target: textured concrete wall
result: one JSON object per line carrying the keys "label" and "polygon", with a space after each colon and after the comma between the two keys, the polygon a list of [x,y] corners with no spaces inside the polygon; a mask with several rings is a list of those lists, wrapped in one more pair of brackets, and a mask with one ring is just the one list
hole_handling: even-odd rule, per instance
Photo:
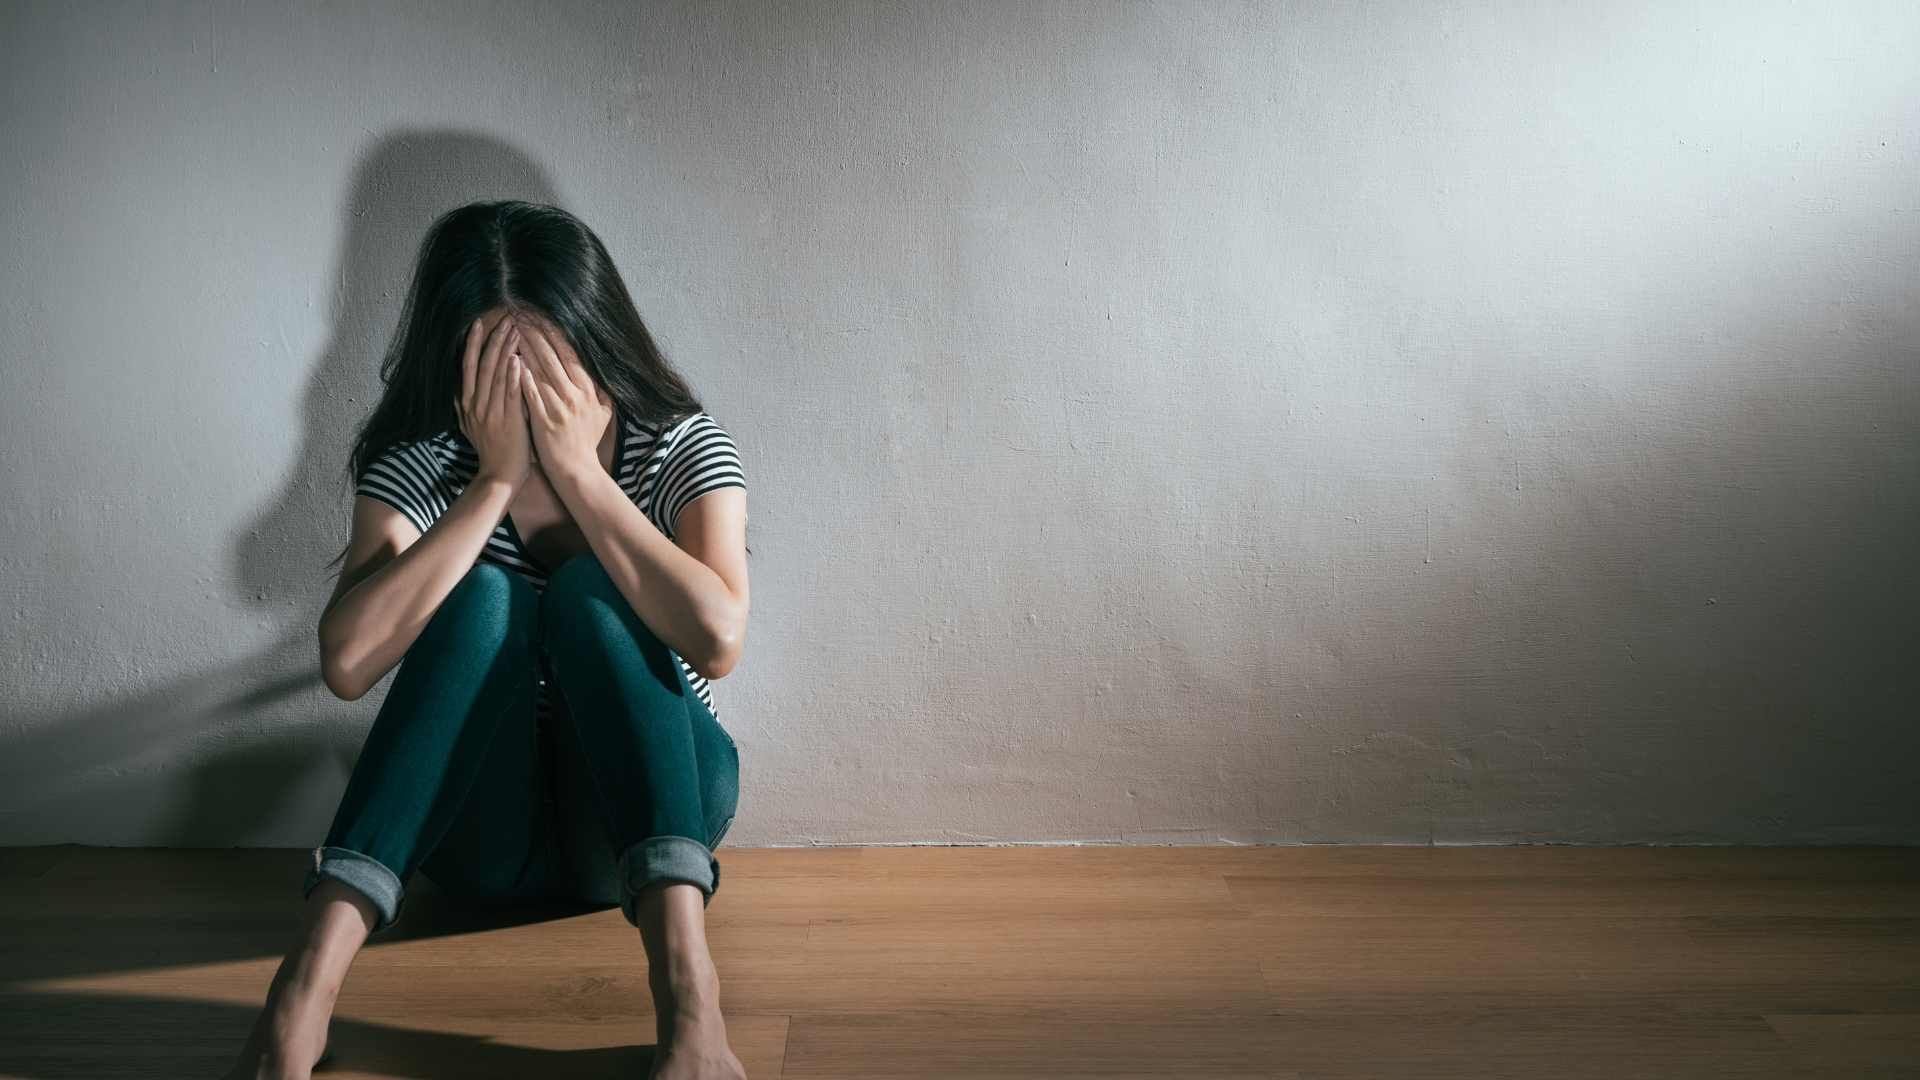
{"label": "textured concrete wall", "polygon": [[423,226],[468,199],[514,196],[562,202],[602,232],[658,337],[742,446],[750,480],[754,620],[745,662],[714,689],[743,751],[744,798],[729,844],[946,841],[1920,841],[1916,735],[1920,436],[1920,10],[1909,4],[1161,4],[285,5],[0,6],[4,515],[0,515],[0,842],[311,845],[325,828],[381,694],[342,704],[318,683],[313,629],[349,507],[340,473]]}

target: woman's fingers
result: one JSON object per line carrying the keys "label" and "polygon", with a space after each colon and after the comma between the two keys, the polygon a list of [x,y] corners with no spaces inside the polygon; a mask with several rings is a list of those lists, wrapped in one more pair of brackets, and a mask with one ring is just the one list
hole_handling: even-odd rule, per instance
{"label": "woman's fingers", "polygon": [[487,358],[493,353],[501,336],[505,332],[504,325],[511,321],[503,319],[486,335],[481,347],[474,359],[471,381],[467,388],[467,408],[470,416],[477,419],[484,415],[482,408],[486,399],[487,383]]}
{"label": "woman's fingers", "polygon": [[514,403],[511,394],[513,377],[516,367],[516,362],[511,353],[513,339],[511,335],[495,365],[493,385],[490,400],[495,411],[503,417],[509,415],[509,411]]}
{"label": "woman's fingers", "polygon": [[570,348],[558,354],[558,358],[574,386],[590,398],[597,395],[599,388],[585,368],[575,352]]}
{"label": "woman's fingers", "polygon": [[482,355],[476,381],[477,400],[472,407],[477,416],[488,416],[492,408],[498,383],[498,370],[503,356],[518,329],[509,315],[497,323]]}
{"label": "woman's fingers", "polygon": [[462,368],[462,383],[460,399],[460,405],[463,411],[472,397],[475,383],[475,372],[478,356],[484,344],[485,337],[482,333],[483,319],[477,317],[470,327],[464,344]]}
{"label": "woman's fingers", "polygon": [[478,421],[484,420],[492,376],[492,361],[497,352],[503,329],[497,324],[477,361],[475,382],[468,406],[471,415]]}
{"label": "woman's fingers", "polygon": [[531,350],[536,356],[535,362],[554,391],[583,390],[568,373],[544,332],[536,328],[529,335]]}
{"label": "woman's fingers", "polygon": [[542,393],[541,381],[534,376],[532,369],[524,369],[520,382],[523,396],[530,419],[544,430],[551,427],[552,419],[547,410],[547,402]]}

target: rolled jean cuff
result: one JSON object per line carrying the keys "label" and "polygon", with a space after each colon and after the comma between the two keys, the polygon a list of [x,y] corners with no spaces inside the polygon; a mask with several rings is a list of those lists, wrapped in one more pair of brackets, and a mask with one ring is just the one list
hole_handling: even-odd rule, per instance
{"label": "rolled jean cuff", "polygon": [[372,857],[346,848],[323,845],[312,849],[312,865],[303,884],[303,897],[308,896],[324,877],[330,877],[345,883],[366,895],[378,911],[379,921],[371,930],[377,931],[392,925],[398,918],[403,905],[405,892],[402,882],[391,869]]}
{"label": "rolled jean cuff", "polygon": [[658,881],[678,881],[694,884],[703,893],[703,906],[710,904],[719,883],[720,866],[712,848],[692,838],[675,835],[663,835],[648,838],[629,847],[618,859],[618,874],[622,909],[630,923],[638,927],[637,896],[642,888]]}

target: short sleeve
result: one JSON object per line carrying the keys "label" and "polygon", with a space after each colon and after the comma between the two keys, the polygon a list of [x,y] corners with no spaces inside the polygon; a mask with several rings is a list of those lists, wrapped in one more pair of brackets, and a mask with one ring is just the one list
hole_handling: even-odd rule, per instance
{"label": "short sleeve", "polygon": [[441,464],[428,440],[393,445],[380,454],[368,465],[356,485],[356,494],[372,497],[399,510],[424,534],[430,527],[435,517],[434,487],[441,471]]}
{"label": "short sleeve", "polygon": [[662,518],[670,527],[669,535],[676,534],[678,517],[686,506],[701,496],[725,487],[745,488],[744,473],[736,444],[729,434],[707,413],[699,413],[687,423],[668,450],[661,470],[656,502]]}

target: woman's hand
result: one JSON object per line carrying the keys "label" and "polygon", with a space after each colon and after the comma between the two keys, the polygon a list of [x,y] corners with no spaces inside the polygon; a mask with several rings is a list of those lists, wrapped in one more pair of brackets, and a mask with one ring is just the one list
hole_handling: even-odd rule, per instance
{"label": "woman's hand", "polygon": [[528,374],[521,382],[533,439],[543,473],[555,478],[604,470],[599,457],[599,445],[614,413],[612,399],[593,380],[578,357],[560,334],[535,324],[527,327],[522,338],[529,346]]}
{"label": "woman's hand", "polygon": [[478,475],[505,479],[517,492],[532,468],[532,444],[521,385],[526,380],[525,365],[511,353],[524,340],[512,317],[501,317],[483,342],[480,319],[470,327],[464,350],[462,392],[456,406],[461,428],[479,456]]}

